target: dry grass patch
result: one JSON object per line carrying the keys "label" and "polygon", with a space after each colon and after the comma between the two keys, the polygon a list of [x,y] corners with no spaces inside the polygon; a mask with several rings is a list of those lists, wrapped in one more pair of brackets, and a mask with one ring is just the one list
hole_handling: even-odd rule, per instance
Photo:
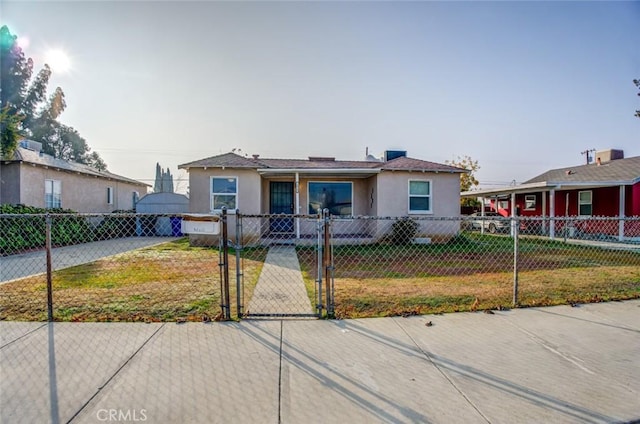
{"label": "dry grass patch", "polygon": [[[440,313],[478,310],[501,309],[510,307],[513,299],[513,275],[508,273],[486,273],[467,276],[446,276],[422,278],[336,279],[336,315],[341,318],[352,318]],[[519,278],[519,306],[546,306],[570,303],[583,303],[640,298],[640,268],[633,266],[598,268],[596,279],[593,269],[577,268],[521,272]]]}
{"label": "dry grass patch", "polygon": [[[60,321],[160,321],[216,319],[220,314],[220,283],[219,252],[215,249],[190,247],[187,240],[183,239],[106,258],[90,263],[54,272],[53,281],[54,319]],[[0,286],[0,320],[46,320],[46,280],[41,276],[23,279]],[[257,280],[263,262],[252,260],[243,261],[245,288],[250,294]],[[230,284],[230,290],[233,315],[235,310],[236,289],[235,284]],[[231,276],[235,275],[235,255],[229,255],[229,271]]]}

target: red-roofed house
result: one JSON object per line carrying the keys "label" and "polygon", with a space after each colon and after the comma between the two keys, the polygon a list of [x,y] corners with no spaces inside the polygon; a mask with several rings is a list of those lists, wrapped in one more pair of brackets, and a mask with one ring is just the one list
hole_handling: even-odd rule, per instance
{"label": "red-roofed house", "polygon": [[[316,214],[326,207],[334,216],[381,216],[386,217],[419,216],[448,217],[460,215],[460,174],[467,171],[456,167],[407,157],[405,152],[396,151],[384,156],[389,160],[341,161],[331,157],[310,157],[306,159],[264,159],[256,155],[250,158],[231,153],[224,154],[180,165],[178,169],[186,169],[189,174],[190,198],[190,213],[216,213],[225,205],[231,213],[237,209],[243,214]],[[280,225],[278,232],[289,232],[297,237],[311,232],[314,228],[302,228],[297,220],[290,220],[288,225]],[[450,222],[451,229],[443,225],[439,226],[447,235],[455,234],[459,229],[456,222]]]}

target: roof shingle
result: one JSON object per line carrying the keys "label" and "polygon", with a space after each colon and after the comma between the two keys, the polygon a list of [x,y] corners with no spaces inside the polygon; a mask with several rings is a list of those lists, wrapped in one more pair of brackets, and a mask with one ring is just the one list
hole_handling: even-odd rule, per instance
{"label": "roof shingle", "polygon": [[260,169],[307,169],[311,170],[318,169],[372,169],[404,171],[454,172],[467,172],[463,169],[442,164],[405,157],[397,158],[387,162],[329,160],[321,158],[301,159],[256,159],[243,157],[233,153],[228,153],[215,156],[177,166],[181,169],[211,167],[247,168]]}
{"label": "roof shingle", "polygon": [[594,164],[560,168],[547,171],[523,183],[525,184],[543,182],[560,183],[608,182],[633,182],[640,181],[640,156],[630,158],[613,160],[600,165]]}
{"label": "roof shingle", "polygon": [[13,160],[59,169],[64,171],[75,172],[87,175],[115,180],[143,186],[149,186],[148,184],[112,173],[108,171],[101,171],[84,164],[62,160],[46,154],[41,154],[38,152],[21,147],[17,147]]}

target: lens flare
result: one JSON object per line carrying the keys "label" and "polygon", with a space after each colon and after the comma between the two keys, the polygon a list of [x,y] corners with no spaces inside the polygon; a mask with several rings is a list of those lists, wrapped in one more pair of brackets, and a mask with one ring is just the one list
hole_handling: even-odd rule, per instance
{"label": "lens flare", "polygon": [[68,73],[71,69],[71,61],[67,53],[60,49],[52,49],[46,52],[45,58],[45,62],[51,67],[52,71],[62,73]]}

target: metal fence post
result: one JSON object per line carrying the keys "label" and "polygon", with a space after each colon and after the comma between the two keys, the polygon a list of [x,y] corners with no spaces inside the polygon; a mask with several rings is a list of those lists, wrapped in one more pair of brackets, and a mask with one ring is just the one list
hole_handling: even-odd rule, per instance
{"label": "metal fence post", "polygon": [[242,233],[242,224],[241,222],[242,218],[239,210],[236,210],[236,241],[235,245],[236,265],[236,291],[237,311],[237,315],[238,319],[242,319],[243,315],[243,284],[242,280],[243,276],[241,266]]}
{"label": "metal fence post", "polygon": [[322,241],[323,221],[322,214],[318,214],[316,231],[317,233],[317,256],[316,260],[317,270],[317,281],[316,279],[318,293],[317,296],[317,303],[316,307],[318,316],[318,318],[322,318],[323,300],[322,290],[323,278],[323,271],[322,267],[323,261],[322,262],[323,254],[323,245]]}
{"label": "metal fence post", "polygon": [[514,223],[512,226],[514,235],[513,239],[514,241],[514,251],[513,274],[513,306],[517,306],[518,302],[518,282],[519,274],[518,276],[519,256],[519,222],[517,217],[513,217]]}
{"label": "metal fence post", "polygon": [[228,251],[228,230],[227,226],[228,222],[227,215],[227,211],[226,207],[222,207],[222,238],[223,260],[223,317],[226,321],[230,319],[230,303],[229,280]]}
{"label": "metal fence post", "polygon": [[333,318],[334,312],[331,286],[332,272],[330,237],[330,219],[329,210],[325,208],[323,211],[324,223],[324,234],[323,261],[325,284],[325,289],[327,316],[329,318]]}
{"label": "metal fence post", "polygon": [[50,215],[46,213],[45,222],[45,238],[46,260],[47,289],[47,313],[48,321],[51,322],[53,321],[53,299],[52,276],[52,257],[51,253],[52,248],[51,233],[51,228],[52,224]]}

